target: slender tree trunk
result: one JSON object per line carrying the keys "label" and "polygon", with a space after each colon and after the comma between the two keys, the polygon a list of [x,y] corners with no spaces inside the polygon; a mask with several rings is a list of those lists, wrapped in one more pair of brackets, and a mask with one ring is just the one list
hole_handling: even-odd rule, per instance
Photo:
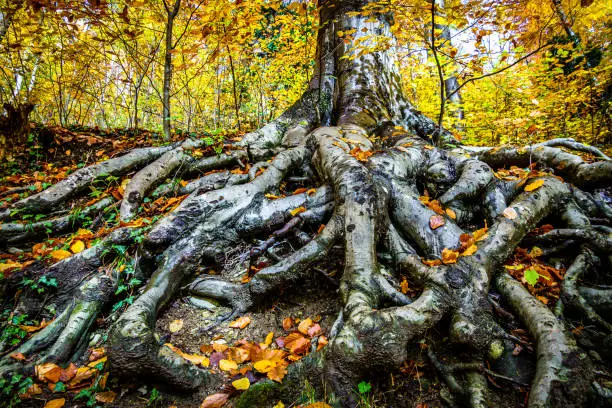
{"label": "slender tree trunk", "polygon": [[171,105],[170,96],[172,83],[173,67],[173,57],[172,52],[176,45],[173,41],[173,33],[174,21],[179,11],[181,3],[181,0],[175,0],[175,4],[171,7],[164,1],[164,5],[167,15],[167,19],[165,33],[165,49],[164,64],[163,87],[163,129],[164,139],[168,140],[171,136]]}

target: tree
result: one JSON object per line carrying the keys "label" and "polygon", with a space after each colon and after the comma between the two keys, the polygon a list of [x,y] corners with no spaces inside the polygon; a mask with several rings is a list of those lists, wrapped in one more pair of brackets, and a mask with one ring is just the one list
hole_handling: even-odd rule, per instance
{"label": "tree", "polygon": [[[338,289],[341,307],[327,346],[292,365],[283,382],[262,381],[252,385],[237,402],[259,406],[300,389],[303,378],[335,394],[343,406],[356,406],[354,389],[361,380],[376,373],[398,368],[406,359],[410,345],[421,344],[447,384],[456,404],[487,407],[486,360],[496,362],[497,376],[513,377],[513,346],[525,342],[510,333],[492,311],[499,306],[488,297],[494,287],[536,339],[537,368],[530,387],[529,406],[586,406],[593,375],[590,359],[575,342],[564,323],[518,281],[508,275],[502,266],[518,245],[532,242],[553,252],[569,242],[574,250],[565,251],[569,262],[561,297],[567,310],[577,310],[609,336],[612,325],[596,311],[594,295],[577,284],[598,261],[609,267],[611,246],[607,226],[598,227],[593,223],[612,219],[612,210],[594,190],[612,182],[612,162],[597,149],[564,138],[525,147],[468,148],[415,108],[405,96],[396,63],[392,13],[379,11],[373,1],[321,0],[315,72],[302,96],[282,115],[242,139],[220,155],[202,158],[191,154],[206,143],[199,140],[137,150],[78,171],[43,192],[27,197],[1,213],[3,239],[10,243],[26,239],[43,226],[13,223],[16,214],[52,213],[86,190],[96,178],[121,175],[137,170],[124,189],[119,211],[124,224],[97,244],[37,273],[75,288],[57,295],[57,319],[13,352],[37,358],[17,363],[9,357],[2,360],[1,373],[26,371],[43,362],[67,362],[102,309],[112,299],[124,277],[120,268],[96,274],[108,253],[135,246],[137,253],[128,269],[148,283],[114,324],[107,344],[112,373],[133,378],[149,377],[187,390],[214,380],[214,374],[201,369],[159,342],[154,332],[157,317],[204,261],[213,262],[242,237],[262,236],[273,230],[272,237],[251,248],[248,259],[253,262],[286,233],[309,224],[326,226],[302,247],[239,283],[212,276],[198,277],[187,290],[232,305],[231,318],[247,312],[285,287],[313,275],[311,265],[327,256],[335,244],[344,245],[344,268]],[[217,172],[199,178],[182,189],[191,196],[146,231],[133,221],[145,197],[171,174],[223,168],[237,162],[252,164],[248,174]],[[439,340],[429,334],[435,326],[446,333],[453,344],[470,351],[448,367],[437,358]],[[293,176],[312,182],[316,189],[281,198],[269,196]],[[528,169],[518,178],[496,178],[495,171],[512,164]],[[398,280],[403,275],[411,287],[423,289],[415,299],[402,292]],[[602,159],[590,163],[555,146],[591,153]],[[82,210],[91,214],[116,201],[109,197]],[[541,235],[529,234],[545,220],[553,220],[553,229]],[[68,227],[63,216],[43,225],[58,232]],[[34,293],[18,306],[22,308],[41,306]],[[529,282],[540,278],[537,271],[524,275]],[[12,278],[4,286],[15,289],[18,278]],[[293,3],[295,9],[305,9],[305,4]]]}

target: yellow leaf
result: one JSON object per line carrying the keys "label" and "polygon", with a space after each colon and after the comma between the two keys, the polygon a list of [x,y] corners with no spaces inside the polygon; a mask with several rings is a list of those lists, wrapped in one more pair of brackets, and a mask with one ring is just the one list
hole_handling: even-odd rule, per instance
{"label": "yellow leaf", "polygon": [[169,326],[169,330],[171,333],[175,333],[179,331],[183,328],[184,323],[183,320],[179,319],[177,319],[170,322]]}
{"label": "yellow leaf", "polygon": [[248,378],[244,377],[243,378],[233,381],[232,384],[236,390],[247,390],[250,386],[250,382]]}
{"label": "yellow leaf", "polygon": [[21,268],[22,264],[20,263],[9,260],[8,262],[4,263],[0,263],[0,273],[2,273],[11,269],[20,268]]}
{"label": "yellow leaf", "polygon": [[290,214],[293,216],[295,216],[306,211],[306,208],[303,206],[301,206],[295,209],[290,211]]}
{"label": "yellow leaf", "polygon": [[480,241],[484,239],[489,235],[487,233],[488,229],[486,226],[484,228],[474,231],[473,234],[472,234],[476,242]]}
{"label": "yellow leaf", "polygon": [[56,399],[48,401],[44,406],[44,408],[60,408],[64,406],[65,404],[65,398],[58,398],[60,399]]}
{"label": "yellow leaf", "polygon": [[445,211],[448,216],[452,219],[456,219],[456,215],[455,211],[449,208],[448,207]]}
{"label": "yellow leaf", "polygon": [[80,228],[79,228],[76,233],[75,236],[77,236],[81,238],[93,238],[94,235],[92,231],[86,229]]}
{"label": "yellow leaf", "polygon": [[278,403],[272,408],[285,408],[285,406],[283,402],[282,401],[278,401]]}
{"label": "yellow leaf", "polygon": [[463,256],[470,256],[477,252],[478,248],[476,245],[472,245],[460,254]]}
{"label": "yellow leaf", "polygon": [[72,254],[72,253],[68,251],[61,249],[53,251],[50,254],[52,258],[56,261],[59,261],[67,258],[73,255]]}
{"label": "yellow leaf", "polygon": [[79,240],[75,240],[77,241],[73,241],[72,245],[70,246],[70,250],[75,254],[80,252],[84,250],[85,249],[85,245],[83,241]]}
{"label": "yellow leaf", "polygon": [[229,327],[234,328],[243,329],[251,323],[251,320],[249,316],[243,316],[230,323]]}
{"label": "yellow leaf", "polygon": [[274,332],[269,332],[265,339],[264,343],[269,346],[272,342],[274,334]]}
{"label": "yellow leaf", "polygon": [[273,362],[269,360],[260,360],[262,361],[257,361],[253,366],[258,372],[265,373],[269,372],[270,370],[276,366],[277,365]]}
{"label": "yellow leaf", "polygon": [[219,368],[224,371],[236,370],[238,368],[237,363],[231,360],[229,360],[223,359],[219,361]]}
{"label": "yellow leaf", "polygon": [[531,183],[525,187],[525,191],[530,192],[535,190],[539,188],[544,184],[544,180],[543,179],[539,179]]}

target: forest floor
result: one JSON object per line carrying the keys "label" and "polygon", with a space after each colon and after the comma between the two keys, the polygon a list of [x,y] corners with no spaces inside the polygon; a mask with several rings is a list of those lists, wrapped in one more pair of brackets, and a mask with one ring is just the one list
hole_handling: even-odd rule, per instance
{"label": "forest floor", "polygon": [[[289,364],[308,354],[311,338],[319,334],[319,343],[312,346],[322,347],[340,308],[337,292],[338,278],[342,270],[342,248],[337,248],[326,261],[315,267],[325,279],[304,282],[298,287],[274,297],[274,303],[265,303],[239,319],[213,327],[216,318],[231,311],[226,307],[181,293],[163,312],[157,322],[160,343],[170,345],[192,361],[224,375],[224,381],[201,388],[192,393],[182,394],[156,384],[122,380],[108,376],[103,343],[112,324],[140,290],[138,282],[126,282],[113,305],[96,321],[84,359],[65,367],[42,367],[22,399],[25,407],[43,407],[47,401],[66,398],[66,406],[161,407],[198,407],[211,394],[236,395],[240,392],[232,381],[243,376],[260,377],[265,374],[253,373],[252,364],[246,360],[238,367],[224,367],[228,354],[236,361],[242,350],[256,348],[261,352],[269,351],[272,359],[275,350],[289,350],[282,356]],[[59,181],[78,168],[118,155],[130,149],[162,142],[151,132],[104,132],[94,129],[69,129],[51,128],[55,140],[34,139],[28,147],[0,165],[0,208]],[[423,346],[412,351],[399,372],[365,380],[356,391],[363,407],[403,407],[430,408],[444,406],[441,396],[448,392],[429,361]],[[118,208],[110,208],[101,216],[84,220],[81,229],[56,238],[39,237],[38,241],[0,248],[0,271],[4,278],[26,266],[46,265],[82,250],[120,226],[127,226],[118,220]],[[540,261],[537,248],[518,249],[506,265],[508,272],[521,279],[525,268],[534,267],[544,278],[534,285],[524,282],[525,286],[543,302],[552,307],[557,299],[564,271]],[[14,299],[2,299],[2,340],[13,347],[48,323],[39,321],[36,316],[10,316]],[[523,407],[527,400],[528,388],[489,376],[494,391],[491,396],[493,407]],[[145,201],[139,217],[128,224],[146,227],[174,208],[184,197],[166,196]],[[226,255],[221,268],[203,265],[199,274],[245,274],[244,279],[257,270],[241,271],[240,259],[256,242],[245,242]],[[87,199],[94,202],[110,194],[119,199],[128,176],[121,178],[109,177],[94,188]],[[284,401],[276,407],[305,407],[316,402],[310,384],[305,383],[299,401]],[[220,136],[209,136],[212,144],[198,153],[204,156],[224,149]],[[526,383],[535,358],[534,354],[517,346],[516,353],[525,355]],[[510,327],[514,334],[531,343],[524,327]],[[48,282],[37,289],[51,293],[57,289],[57,282]],[[441,361],[462,351],[461,350],[439,350]],[[511,177],[530,169],[510,169],[499,177]],[[584,328],[577,323],[573,331],[579,340]],[[431,337],[444,338],[446,333],[431,333]],[[236,166],[232,172],[245,172],[249,170]],[[34,285],[23,276],[24,285]],[[233,139],[239,135],[222,135]],[[185,136],[176,135],[178,141]]]}

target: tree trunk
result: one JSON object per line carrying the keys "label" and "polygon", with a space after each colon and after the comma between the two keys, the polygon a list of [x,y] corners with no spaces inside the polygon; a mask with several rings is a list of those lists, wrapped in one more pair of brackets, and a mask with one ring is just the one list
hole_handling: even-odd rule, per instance
{"label": "tree trunk", "polygon": [[[95,274],[108,260],[103,256],[118,245],[127,247],[134,256],[134,269],[148,283],[114,324],[106,343],[112,374],[135,379],[150,378],[188,390],[216,381],[215,374],[199,368],[161,344],[154,323],[181,290],[217,300],[233,308],[230,318],[246,313],[286,288],[318,277],[311,266],[340,244],[345,256],[338,291],[341,310],[331,330],[328,346],[291,365],[284,382],[258,381],[237,399],[236,406],[266,406],[299,393],[305,379],[327,395],[332,391],[341,406],[357,406],[357,383],[380,374],[398,370],[413,345],[425,350],[448,388],[452,405],[488,406],[486,374],[518,383],[514,345],[525,342],[508,332],[517,324],[494,299],[500,295],[535,339],[536,364],[528,406],[586,406],[594,374],[590,361],[561,320],[507,273],[502,265],[518,246],[537,245],[544,251],[558,252],[559,245],[569,245],[579,252],[561,251],[571,279],[563,288],[562,303],[598,327],[598,347],[609,343],[610,322],[596,311],[592,292],[577,289],[577,284],[598,275],[590,266],[603,263],[598,279],[609,279],[611,244],[608,234],[612,210],[593,190],[612,183],[612,161],[596,149],[564,139],[536,146],[471,149],[461,145],[445,130],[416,110],[404,96],[392,42],[364,54],[356,44],[369,46],[368,34],[391,38],[392,14],[359,14],[368,1],[320,1],[320,24],[314,76],[301,98],[278,118],[246,136],[224,155],[198,158],[190,154],[204,143],[197,139],[161,148],[142,149],[75,172],[64,181],[12,205],[21,214],[56,211],[85,190],[99,175],[124,175],[138,168],[124,190],[120,214],[125,224],[94,246],[43,270],[44,275],[79,288],[50,300],[60,314],[49,327],[13,351],[29,356],[25,365],[6,358],[0,362],[0,373],[32,370],[34,362],[64,362],[114,295],[120,270]],[[304,231],[326,225],[291,252],[254,274],[246,284],[235,278],[203,275],[185,287],[201,265],[215,263],[242,240],[265,237],[246,251],[247,264],[257,261],[272,243],[285,239],[287,230]],[[138,239],[138,230],[129,223],[148,194],[166,194],[176,189],[163,183],[169,175],[201,174],[247,161],[253,165],[247,175],[216,171],[179,187],[188,197]],[[497,179],[494,170],[511,165],[526,167],[534,162],[545,171],[529,173],[530,181]],[[0,212],[0,238],[17,243],[26,233],[21,223],[11,222],[13,211]],[[296,178],[317,189],[276,199],[269,195]],[[597,153],[602,160],[589,163],[554,146]],[[453,345],[467,353],[454,353],[448,366],[436,357],[438,350]],[[402,275],[420,293],[412,299],[399,288]],[[556,227],[545,235],[528,234],[544,221]],[[351,41],[345,41],[338,33],[355,32]],[[58,228],[67,228],[64,220],[57,219]],[[87,309],[73,306],[86,301]],[[83,323],[67,325],[67,320]]]}
{"label": "tree trunk", "polygon": [[163,131],[165,140],[169,140],[171,137],[171,111],[170,98],[173,70],[173,57],[172,52],[176,45],[173,40],[173,34],[174,20],[180,8],[181,0],[176,0],[172,7],[167,4],[165,0],[164,1],[164,5],[166,9],[167,15],[165,34],[165,49],[164,64],[163,87]]}

